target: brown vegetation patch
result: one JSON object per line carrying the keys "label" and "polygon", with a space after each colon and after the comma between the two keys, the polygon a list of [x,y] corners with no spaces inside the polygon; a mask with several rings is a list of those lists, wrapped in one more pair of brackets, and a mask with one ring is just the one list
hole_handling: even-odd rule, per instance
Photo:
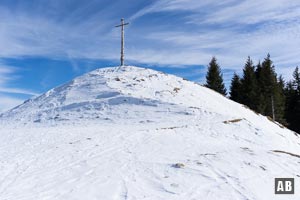
{"label": "brown vegetation patch", "polygon": [[263,166],[259,166],[262,170],[266,171],[266,168]]}
{"label": "brown vegetation patch", "polygon": [[235,119],[231,120],[223,121],[223,123],[228,124],[232,123],[236,123],[241,121],[244,119],[238,118],[240,119]]}
{"label": "brown vegetation patch", "polygon": [[203,154],[198,154],[201,156],[216,156],[216,154],[214,153],[207,153]]}
{"label": "brown vegetation patch", "polygon": [[177,94],[180,89],[181,88],[176,87],[172,90],[175,91]]}
{"label": "brown vegetation patch", "polygon": [[273,150],[273,152],[278,153],[282,153],[290,155],[295,157],[300,158],[300,155],[288,152],[279,150]]}
{"label": "brown vegetation patch", "polygon": [[190,106],[189,108],[193,109],[197,109],[200,110],[202,108]]}
{"label": "brown vegetation patch", "polygon": [[267,115],[267,119],[272,122],[279,126],[281,128],[286,128],[284,125],[274,120],[273,119],[272,117],[268,116]]}
{"label": "brown vegetation patch", "polygon": [[250,110],[256,114],[258,115],[261,114],[251,109],[247,106],[246,105],[242,105],[243,107]]}
{"label": "brown vegetation patch", "polygon": [[148,76],[149,78],[153,77],[157,77],[157,74],[151,74]]}
{"label": "brown vegetation patch", "polygon": [[267,119],[272,122],[276,122],[273,120],[274,119],[269,116],[267,116]]}
{"label": "brown vegetation patch", "polygon": [[186,166],[182,163],[175,163],[177,164],[173,164],[172,167],[177,168],[184,168]]}
{"label": "brown vegetation patch", "polygon": [[155,130],[160,130],[158,129],[165,130],[170,129],[170,130],[174,129],[183,128],[187,128],[187,125],[183,125],[185,126],[180,126],[168,127],[158,128]]}

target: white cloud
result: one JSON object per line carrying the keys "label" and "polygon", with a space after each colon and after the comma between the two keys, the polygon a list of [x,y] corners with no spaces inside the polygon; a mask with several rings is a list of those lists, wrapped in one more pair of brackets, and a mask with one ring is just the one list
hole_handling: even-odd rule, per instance
{"label": "white cloud", "polygon": [[[126,30],[126,58],[139,62],[175,65],[207,65],[212,55],[217,57],[222,67],[230,69],[240,70],[249,54],[255,61],[262,60],[267,53],[271,54],[276,66],[283,67],[299,65],[300,24],[298,20],[300,16],[300,2],[296,0],[226,0],[222,1],[212,0],[159,0],[137,10],[131,10],[130,25]],[[56,12],[62,13],[67,11],[61,9],[57,0],[52,6],[52,11],[48,10],[46,14],[19,10],[14,12],[4,7],[0,8],[0,42],[4,48],[0,52],[0,57],[37,56],[62,57],[71,61],[78,58],[99,59],[119,59],[119,30],[113,27],[120,19],[116,17],[113,6],[106,5],[101,7],[101,12],[90,12],[96,6],[94,1],[64,14],[63,18],[57,19]],[[172,13],[175,17],[171,15],[169,19],[160,20],[158,15],[154,15],[157,23],[151,24],[143,17],[152,13],[164,15]],[[73,68],[76,72],[79,66],[73,63]],[[46,7],[41,3],[42,11]]]}
{"label": "white cloud", "polygon": [[6,87],[8,88],[2,87],[0,85],[0,92],[6,93],[17,94],[33,95],[34,96],[38,95],[39,94],[33,91],[24,89],[16,88],[12,88]]}
{"label": "white cloud", "polygon": [[[191,28],[182,29],[180,30],[174,26],[174,30],[169,28],[163,29],[160,24],[159,28],[153,27],[153,31],[142,35],[146,39],[155,42],[158,46],[142,48],[136,54],[133,50],[130,57],[131,59],[168,64],[180,64],[207,65],[212,55],[216,56],[223,68],[231,69],[240,71],[243,66],[248,55],[256,62],[263,59],[269,52],[279,73],[284,75],[286,79],[289,79],[294,67],[300,64],[299,56],[300,52],[299,46],[300,42],[300,2],[295,0],[268,0],[264,1],[256,0],[227,0],[223,1],[211,0],[161,0],[133,15],[141,18],[148,14],[162,12],[185,13],[181,19],[186,24],[181,24],[182,27],[187,26]],[[176,19],[170,23],[177,24]]]}
{"label": "white cloud", "polygon": [[214,7],[223,7],[231,4],[235,2],[239,2],[239,0],[225,0],[221,1],[213,0],[200,0],[202,1],[196,0],[158,0],[153,3],[153,4],[146,7],[140,10],[136,13],[134,14],[132,18],[135,19],[154,12],[171,11],[194,11],[199,12],[200,10],[199,9],[209,8]]}
{"label": "white cloud", "polygon": [[23,101],[23,99],[14,98],[6,95],[0,95],[0,113],[3,112],[4,112],[22,103]]}
{"label": "white cloud", "polygon": [[19,70],[15,67],[4,65],[0,63],[0,112],[7,110],[21,103],[25,99],[21,98],[13,97],[17,94],[30,95],[36,95],[38,94],[30,90],[19,88],[13,88],[8,86],[8,82],[14,81],[19,77],[14,74]]}
{"label": "white cloud", "polygon": [[60,21],[53,20],[47,16],[36,16],[33,14],[21,11],[14,13],[7,9],[0,6],[0,42],[3,47],[0,52],[0,57],[38,56],[44,56],[53,58],[58,57],[62,57],[64,58],[68,56],[79,58],[98,58],[106,55],[104,48],[108,47],[112,38],[107,37],[107,31],[105,30],[110,21],[101,20],[95,16],[90,17],[86,20],[82,19],[79,23],[75,23],[68,17]]}
{"label": "white cloud", "polygon": [[295,19],[300,16],[300,5],[299,1],[291,0],[267,0],[263,1],[255,0],[243,0],[245,1],[240,1],[232,5],[230,5],[217,9],[216,12],[210,13],[206,18],[205,22],[210,23],[228,23],[253,24],[272,21],[274,22],[279,21],[279,22],[288,20]]}

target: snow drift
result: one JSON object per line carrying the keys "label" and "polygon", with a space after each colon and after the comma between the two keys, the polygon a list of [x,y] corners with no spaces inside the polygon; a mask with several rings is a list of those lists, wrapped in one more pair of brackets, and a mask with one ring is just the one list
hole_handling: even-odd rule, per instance
{"label": "snow drift", "polygon": [[[125,67],[105,68],[96,70],[79,77],[36,98],[27,101],[15,108],[0,115],[0,154],[1,162],[0,199],[146,199],[284,199],[284,196],[275,196],[274,191],[274,177],[288,177],[295,178],[296,184],[300,176],[300,139],[295,133],[233,101],[211,90],[178,77],[147,69],[130,66]],[[296,194],[288,197],[290,199],[299,199],[300,190],[296,188]]]}

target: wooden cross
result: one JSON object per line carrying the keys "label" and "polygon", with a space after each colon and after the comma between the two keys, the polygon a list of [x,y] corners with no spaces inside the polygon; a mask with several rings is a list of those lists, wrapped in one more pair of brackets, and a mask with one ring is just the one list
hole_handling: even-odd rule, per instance
{"label": "wooden cross", "polygon": [[114,27],[121,27],[121,56],[120,60],[121,62],[121,66],[124,66],[124,26],[128,25],[130,23],[126,23],[124,22],[124,18],[121,19],[121,24]]}

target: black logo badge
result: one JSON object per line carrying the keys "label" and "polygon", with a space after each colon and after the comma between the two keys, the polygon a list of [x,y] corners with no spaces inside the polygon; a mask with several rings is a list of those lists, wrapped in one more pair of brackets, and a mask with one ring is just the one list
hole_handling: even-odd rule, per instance
{"label": "black logo badge", "polygon": [[294,182],[294,178],[275,178],[275,194],[294,194],[294,186],[295,188]]}

